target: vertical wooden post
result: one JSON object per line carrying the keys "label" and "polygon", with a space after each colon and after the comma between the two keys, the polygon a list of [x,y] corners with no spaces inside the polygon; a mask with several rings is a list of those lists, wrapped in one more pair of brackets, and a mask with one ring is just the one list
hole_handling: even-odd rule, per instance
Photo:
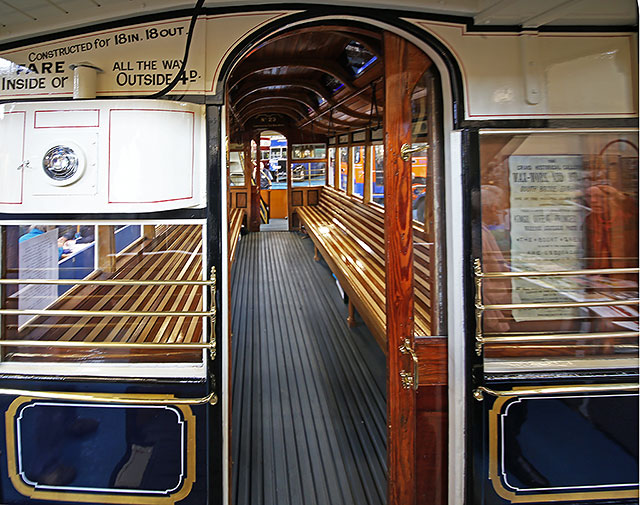
{"label": "vertical wooden post", "polygon": [[353,305],[351,300],[349,300],[348,305],[348,315],[347,322],[349,327],[354,327],[356,326],[355,313],[355,309]]}
{"label": "vertical wooden post", "polygon": [[98,225],[98,241],[97,245],[98,265],[98,269],[105,273],[114,273],[116,270],[116,258],[115,235],[115,227],[112,225]]}
{"label": "vertical wooden post", "polygon": [[249,231],[260,231],[260,209],[259,194],[257,176],[255,172],[253,162],[251,158],[252,153],[251,144],[251,136],[244,137],[243,145],[244,149],[245,181],[248,189],[247,220]]}
{"label": "vertical wooden post", "polygon": [[144,225],[143,227],[143,231],[142,235],[143,239],[148,240],[150,240],[156,237],[156,230],[155,225]]}
{"label": "vertical wooden post", "polygon": [[415,505],[416,499],[415,461],[416,423],[416,392],[412,389],[404,388],[400,376],[400,370],[412,370],[408,356],[401,354],[399,348],[407,338],[413,347],[413,239],[411,187],[412,183],[411,161],[403,161],[400,154],[402,144],[411,144],[411,111],[410,100],[413,87],[430,63],[421,51],[403,39],[389,32],[384,32],[385,90],[384,120],[385,130],[385,241],[386,263],[386,316],[388,347],[387,407],[388,413],[388,505]]}

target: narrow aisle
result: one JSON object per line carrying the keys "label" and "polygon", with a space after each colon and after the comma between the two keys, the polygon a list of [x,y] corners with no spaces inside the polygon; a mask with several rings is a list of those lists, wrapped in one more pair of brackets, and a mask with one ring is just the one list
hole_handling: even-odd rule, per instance
{"label": "narrow aisle", "polygon": [[386,367],[384,355],[363,324],[350,330],[346,323],[346,309],[326,263],[313,261],[313,243],[294,232],[250,233],[241,240],[232,273],[233,391],[233,493],[235,505],[380,505],[386,502]]}

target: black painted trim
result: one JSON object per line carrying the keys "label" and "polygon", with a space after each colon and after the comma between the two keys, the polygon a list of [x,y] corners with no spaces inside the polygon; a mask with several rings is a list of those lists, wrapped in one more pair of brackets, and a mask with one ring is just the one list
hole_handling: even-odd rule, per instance
{"label": "black painted trim", "polygon": [[478,131],[467,129],[462,132],[462,182],[464,190],[463,195],[463,277],[465,324],[465,362],[464,367],[467,372],[465,378],[466,410],[465,443],[466,452],[465,463],[466,482],[465,487],[465,503],[470,504],[475,503],[473,498],[479,496],[477,487],[481,481],[475,477],[475,465],[479,459],[477,455],[478,449],[478,435],[482,436],[483,430],[479,429],[482,424],[482,416],[478,417],[478,402],[473,398],[472,391],[477,385],[478,377],[482,377],[482,362],[475,352],[475,288],[473,268],[473,259],[481,256],[481,247],[480,176],[479,141]]}
{"label": "black painted trim", "polygon": [[640,125],[638,117],[630,118],[595,118],[573,119],[568,118],[548,119],[507,119],[485,120],[466,120],[460,121],[460,128],[466,128],[489,129],[493,128],[508,129],[555,129],[588,128],[636,128]]}
{"label": "black painted trim", "polygon": [[[207,196],[208,200],[207,213],[207,264],[209,271],[212,266],[216,268],[217,276],[216,307],[221,307],[223,297],[227,292],[227,287],[220,282],[223,267],[222,246],[222,226],[227,224],[223,216],[227,209],[222,208],[222,188],[220,156],[220,149],[222,137],[221,126],[221,107],[212,105],[206,107],[206,124],[207,146],[206,160],[207,166]],[[223,503],[223,469],[224,461],[229,455],[223,451],[224,424],[223,419],[223,403],[231,400],[223,395],[221,390],[223,381],[221,352],[227,344],[226,336],[222,334],[222,314],[219,310],[215,325],[215,335],[217,339],[218,358],[212,360],[207,356],[209,391],[218,394],[218,404],[208,407],[208,428],[207,455],[208,481],[208,503],[212,505]],[[212,302],[208,292],[207,294],[208,303]]]}
{"label": "black painted trim", "polygon": [[139,212],[129,213],[63,213],[50,213],[46,214],[36,213],[20,213],[14,214],[4,213],[0,213],[0,222],[5,221],[26,221],[30,222],[49,221],[85,221],[89,220],[96,221],[101,221],[118,220],[123,221],[146,220],[166,220],[207,219],[207,209],[179,209],[177,210],[143,213]]}

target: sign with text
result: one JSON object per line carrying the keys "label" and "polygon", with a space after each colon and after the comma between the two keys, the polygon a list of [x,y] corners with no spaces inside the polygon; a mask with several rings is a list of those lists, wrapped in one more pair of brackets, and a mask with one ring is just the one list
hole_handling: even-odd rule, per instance
{"label": "sign with text", "polygon": [[[509,161],[511,239],[511,264],[514,271],[556,271],[582,269],[584,264],[583,224],[585,215],[585,209],[582,198],[583,194],[582,156],[575,155],[553,156],[510,156]],[[581,295],[581,289],[570,279],[544,279],[512,279],[513,296],[523,303],[550,302],[571,302]],[[544,319],[573,318],[578,317],[577,309],[530,309],[512,311],[516,321]]]}
{"label": "sign with text", "polygon": [[[183,62],[190,21],[188,17],[94,32],[10,50],[0,53],[0,99],[49,98],[72,97],[74,86],[72,65],[87,63],[100,69],[97,78],[97,96],[141,96],[150,95],[165,88],[179,74]],[[225,60],[235,46],[251,33],[268,23],[289,13],[280,11],[250,14],[244,13],[226,14],[199,18],[195,25],[185,69],[172,93],[183,94],[216,94],[216,83]]]}
{"label": "sign with text", "polygon": [[[24,240],[19,243],[19,279],[58,279],[58,262],[59,258],[58,241],[58,231],[56,229]],[[20,285],[18,293],[19,300],[18,304],[20,310],[45,309],[58,299],[58,287],[54,285]],[[22,327],[35,316],[19,316],[19,326]]]}

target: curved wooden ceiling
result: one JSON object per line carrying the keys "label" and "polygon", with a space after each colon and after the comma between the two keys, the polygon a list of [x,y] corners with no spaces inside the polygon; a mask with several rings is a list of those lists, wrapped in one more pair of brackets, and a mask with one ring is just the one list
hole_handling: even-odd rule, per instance
{"label": "curved wooden ceiling", "polygon": [[242,131],[268,128],[270,124],[278,122],[287,128],[301,130],[312,134],[333,135],[378,124],[382,119],[383,90],[382,33],[354,26],[336,26],[307,27],[278,34],[261,45],[241,61],[233,71],[228,82],[229,101],[231,112],[231,131],[237,133]]}

